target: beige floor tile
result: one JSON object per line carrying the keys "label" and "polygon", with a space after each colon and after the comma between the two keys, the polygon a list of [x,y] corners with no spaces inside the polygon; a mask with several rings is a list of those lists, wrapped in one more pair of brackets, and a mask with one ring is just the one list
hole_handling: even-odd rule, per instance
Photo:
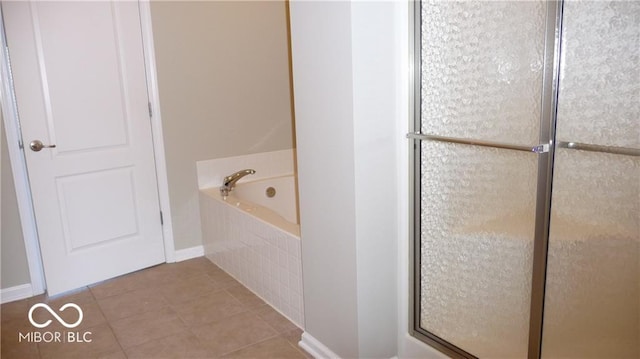
{"label": "beige floor tile", "polygon": [[16,318],[12,320],[8,320],[4,322],[0,325],[0,330],[3,334],[2,339],[6,338],[4,334],[12,332],[12,333],[16,333],[16,338],[18,331],[30,330],[34,330],[33,325],[29,322],[28,315],[25,314],[23,317]]}
{"label": "beige floor tile", "polygon": [[155,267],[151,270],[145,272],[148,281],[155,283],[155,285],[162,285],[183,280],[202,274],[206,273],[216,268],[214,264],[204,257],[195,258],[195,259],[174,263],[168,263]]}
{"label": "beige floor tile", "polygon": [[[36,323],[45,324],[50,320],[49,325],[41,329],[41,331],[78,331],[97,326],[107,322],[96,302],[89,302],[91,303],[79,304],[80,309],[81,308],[83,317],[78,326],[71,328],[67,328],[55,318],[46,310],[42,308],[37,308],[33,313],[33,318]],[[65,323],[70,324],[76,323],[80,319],[78,311],[74,308],[67,307],[64,311],[60,311],[58,307],[51,307],[61,318]]]}
{"label": "beige floor tile", "polygon": [[302,353],[302,355],[308,359],[314,359],[314,357],[308,353],[302,348],[299,345],[303,331],[303,330],[297,328],[291,331],[284,333],[280,335],[289,342],[295,348]]}
{"label": "beige floor tile", "polygon": [[218,267],[205,257],[200,257],[176,263],[167,264],[173,272],[178,273],[178,276],[182,277],[186,277],[191,276],[197,274],[204,273],[218,269]]}
{"label": "beige floor tile", "polygon": [[[106,323],[88,329],[79,331],[81,337],[92,340],[89,342],[64,342],[60,343],[56,342],[38,344],[42,359],[51,358],[62,358],[66,359],[75,358],[97,358],[119,352],[121,352],[121,348],[116,339],[110,327]],[[91,334],[84,336],[88,331]]]}
{"label": "beige floor tile", "polygon": [[5,306],[9,304],[13,304],[18,302],[3,304],[1,309],[2,313],[2,322],[0,325],[3,329],[6,327],[13,327],[25,325],[31,325],[29,322],[29,309],[31,308],[31,304],[28,304],[25,300],[24,305],[16,305],[6,309]]}
{"label": "beige floor tile", "polygon": [[226,288],[234,286],[242,285],[231,276],[222,270],[216,267],[216,269],[208,271],[207,275],[211,278],[218,284]]}
{"label": "beige floor tile", "polygon": [[171,336],[155,340],[127,349],[126,354],[129,359],[144,359],[151,358],[158,359],[173,358],[177,359],[198,358],[212,358],[212,356],[198,338],[189,332]]}
{"label": "beige floor tile", "polygon": [[121,350],[119,351],[107,354],[100,355],[96,358],[99,359],[128,359],[124,352]]}
{"label": "beige floor tile", "polygon": [[25,300],[16,301],[8,303],[2,304],[0,308],[0,314],[2,323],[19,318],[26,318],[26,317],[31,306],[31,302],[27,299],[23,299]]}
{"label": "beige floor tile", "polygon": [[170,283],[177,279],[177,275],[173,269],[173,264],[164,263],[160,265],[152,267],[140,272],[139,279],[149,283],[149,286],[156,286],[165,284]]}
{"label": "beige floor tile", "polygon": [[150,311],[142,314],[120,319],[110,323],[117,338],[122,347],[126,349],[156,339],[167,337],[184,331],[188,328],[171,308],[167,307],[159,310]]}
{"label": "beige floor tile", "polygon": [[1,345],[0,352],[0,357],[4,359],[36,359],[40,358],[38,347],[36,343],[19,343],[19,345],[12,345],[8,344],[3,341]]}
{"label": "beige floor tile", "polygon": [[208,260],[212,265],[211,269],[208,270],[212,271],[217,270],[222,270],[219,266],[212,261],[212,260],[205,256],[206,257],[202,257]]}
{"label": "beige floor tile", "polygon": [[299,328],[297,328],[281,334],[284,338],[295,346],[298,347],[298,343],[300,342],[303,331]]}
{"label": "beige floor tile", "polygon": [[[83,311],[83,319],[81,323],[78,328],[81,329],[93,327],[106,322],[106,318],[105,318],[101,309],[99,306],[97,301],[93,300],[85,303],[77,303]],[[70,308],[66,310],[71,310]]]}
{"label": "beige floor tile", "polygon": [[98,300],[98,303],[106,318],[111,321],[160,309],[166,307],[168,304],[157,288],[148,288],[146,289],[141,289],[128,292]]}
{"label": "beige floor tile", "polygon": [[0,358],[7,359],[39,358],[39,351],[37,343],[33,343],[26,340],[21,340],[19,334],[19,333],[26,334],[29,332],[36,330],[29,322],[26,316],[23,318],[18,318],[11,320],[6,320],[1,324],[0,333]]}
{"label": "beige floor tile", "polygon": [[[78,330],[93,327],[106,322],[106,320],[98,304],[89,290],[86,288],[79,292],[55,298],[47,298],[38,302],[46,304],[69,325],[79,320],[79,312],[74,308],[70,307],[60,310],[64,305],[73,303],[80,307],[82,314],[82,320],[79,326],[72,330]],[[51,324],[42,330],[54,331],[65,331],[70,329],[65,327],[53,317],[46,308],[35,308],[32,314],[35,321],[43,324],[51,319]]]}
{"label": "beige floor tile", "polygon": [[138,289],[152,288],[175,282],[176,281],[213,270],[217,267],[207,259],[203,257],[197,258],[177,263],[167,263],[151,267],[91,286],[91,290],[96,298],[100,299]]}
{"label": "beige floor tile", "polygon": [[45,295],[37,297],[31,299],[32,304],[39,302],[40,303],[45,303],[49,304],[52,308],[55,306],[60,306],[67,303],[82,303],[95,300],[95,299],[88,287],[82,287],[82,288],[52,297],[49,297]]}
{"label": "beige floor tile", "polygon": [[171,306],[185,322],[188,326],[193,327],[209,323],[247,310],[245,306],[241,304],[238,300],[225,291],[219,291],[210,293],[176,305]]}
{"label": "beige floor tile", "polygon": [[[94,358],[115,359],[138,358],[214,358],[224,354],[235,357],[304,358],[303,352],[296,347],[302,331],[221,269],[206,258],[202,257],[173,264],[163,264],[104,282],[61,296],[50,298],[44,295],[1,305],[2,325],[1,358]],[[92,343],[18,343],[18,332],[43,331],[80,332],[91,331]],[[46,303],[69,324],[77,319],[77,312],[71,309],[60,311],[59,307],[67,303],[74,303],[80,306],[84,315],[79,328],[66,329],[42,307],[34,311],[34,319],[39,322],[53,321],[47,328],[35,329],[28,320],[29,308],[36,303]]]}
{"label": "beige floor tile", "polygon": [[277,333],[268,324],[252,313],[248,312],[223,319],[213,323],[190,329],[211,351],[213,355],[219,355],[231,352],[242,348],[277,335]]}
{"label": "beige floor tile", "polygon": [[101,299],[116,295],[122,294],[130,291],[152,287],[157,284],[148,279],[149,275],[156,267],[152,267],[141,271],[131,273],[89,286],[92,293],[96,299]]}
{"label": "beige floor tile", "polygon": [[249,308],[253,309],[261,306],[267,304],[252,292],[245,287],[241,285],[235,285],[237,286],[232,286],[224,289],[227,292],[237,299],[244,305]]}
{"label": "beige floor tile", "polygon": [[298,328],[298,327],[286,318],[268,305],[261,307],[253,311],[279,333],[285,333]]}
{"label": "beige floor tile", "polygon": [[281,359],[304,359],[305,357],[302,353],[291,345],[288,341],[281,337],[275,337],[250,346],[234,352],[224,355],[223,358],[243,358],[247,359],[252,358],[265,358],[272,359],[276,358]]}
{"label": "beige floor tile", "polygon": [[217,283],[204,273],[200,273],[186,279],[173,281],[160,287],[159,291],[169,303],[176,304],[187,301],[212,292],[223,289],[223,287]]}

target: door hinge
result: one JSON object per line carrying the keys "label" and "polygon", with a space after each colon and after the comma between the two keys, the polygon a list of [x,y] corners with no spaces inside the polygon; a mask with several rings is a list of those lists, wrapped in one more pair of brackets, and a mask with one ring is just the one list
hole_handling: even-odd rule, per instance
{"label": "door hinge", "polygon": [[152,117],[153,115],[152,106],[151,102],[148,102],[148,105],[149,117]]}
{"label": "door hinge", "polygon": [[161,225],[165,224],[163,222],[163,214],[161,210],[160,213],[160,219]]}

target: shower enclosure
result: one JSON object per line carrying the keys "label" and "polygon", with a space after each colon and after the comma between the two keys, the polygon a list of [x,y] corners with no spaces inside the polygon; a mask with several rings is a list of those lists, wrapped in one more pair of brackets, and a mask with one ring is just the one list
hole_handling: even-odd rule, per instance
{"label": "shower enclosure", "polygon": [[640,358],[640,2],[518,1],[496,2],[458,1],[417,1],[414,11],[414,106],[415,128],[408,136],[414,144],[414,216],[412,334],[452,357],[531,358]]}

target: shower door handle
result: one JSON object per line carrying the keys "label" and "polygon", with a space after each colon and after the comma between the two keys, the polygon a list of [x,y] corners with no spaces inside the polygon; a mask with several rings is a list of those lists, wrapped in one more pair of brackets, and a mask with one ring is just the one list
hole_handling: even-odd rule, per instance
{"label": "shower door handle", "polygon": [[472,145],[495,148],[514,150],[537,153],[538,154],[549,152],[549,144],[542,144],[534,146],[530,146],[496,142],[463,138],[459,138],[425,134],[412,132],[407,134],[406,137],[410,139],[421,140],[426,140],[453,143]]}
{"label": "shower door handle", "polygon": [[609,146],[588,144],[584,143],[574,142],[559,141],[558,146],[562,148],[585,151],[607,153],[634,156],[640,156],[640,149],[624,147]]}

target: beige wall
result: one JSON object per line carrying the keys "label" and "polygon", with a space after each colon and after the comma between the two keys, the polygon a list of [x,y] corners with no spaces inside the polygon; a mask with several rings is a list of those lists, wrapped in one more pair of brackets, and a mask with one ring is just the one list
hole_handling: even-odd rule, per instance
{"label": "beige wall", "polygon": [[0,288],[4,289],[23,284],[30,283],[30,278],[20,220],[11,168],[8,153],[4,125],[0,114],[0,184],[1,190],[0,197],[1,199],[0,218],[0,250],[1,254],[0,263],[1,267],[0,274]]}
{"label": "beige wall", "polygon": [[175,244],[177,250],[201,245],[201,236],[195,161],[292,148],[292,129],[285,2],[185,2],[181,1],[163,2],[158,1],[151,4],[154,37],[170,195]]}
{"label": "beige wall", "polygon": [[[285,9],[284,2],[153,2],[152,17],[159,81],[171,202],[176,250],[201,245],[201,237],[195,161],[223,157],[292,148],[292,126],[289,81],[289,72]],[[30,278],[3,124],[0,161],[1,207],[1,267],[0,288],[6,288],[31,282]]]}

